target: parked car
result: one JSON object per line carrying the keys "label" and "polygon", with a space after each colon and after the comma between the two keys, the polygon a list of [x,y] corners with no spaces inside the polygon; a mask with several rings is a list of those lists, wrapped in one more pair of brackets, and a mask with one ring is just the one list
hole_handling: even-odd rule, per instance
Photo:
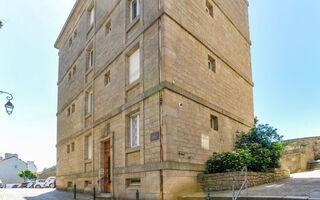
{"label": "parked car", "polygon": [[48,177],[45,182],[45,187],[47,187],[54,188],[55,186],[54,182],[56,179],[56,177]]}
{"label": "parked car", "polygon": [[31,182],[23,182],[25,183],[21,183],[18,187],[19,188],[27,188],[29,183]]}
{"label": "parked car", "polygon": [[18,184],[14,184],[14,186],[13,184],[11,188],[18,188],[19,185]]}
{"label": "parked car", "polygon": [[27,186],[27,188],[33,188],[35,183],[35,181],[33,181],[29,182],[29,184]]}
{"label": "parked car", "polygon": [[38,179],[40,180],[36,180],[34,186],[34,188],[44,188],[45,186],[45,181],[47,180],[43,179]]}
{"label": "parked car", "polygon": [[0,181],[0,188],[3,188],[4,186],[1,180]]}

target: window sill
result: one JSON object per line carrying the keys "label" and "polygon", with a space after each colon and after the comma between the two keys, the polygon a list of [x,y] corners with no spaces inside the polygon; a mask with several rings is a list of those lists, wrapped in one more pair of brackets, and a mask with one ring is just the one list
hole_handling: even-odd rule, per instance
{"label": "window sill", "polygon": [[88,36],[93,28],[93,24],[92,23],[89,27],[87,34]]}
{"label": "window sill", "polygon": [[142,78],[140,78],[138,79],[126,86],[125,91],[126,89],[126,93],[127,92],[135,87],[140,84],[140,79]]}
{"label": "window sill", "polygon": [[129,22],[129,24],[127,26],[126,32],[129,32],[135,24],[137,24],[140,20],[140,15],[136,17],[133,21]]}
{"label": "window sill", "polygon": [[137,147],[130,147],[126,149],[126,153],[129,154],[127,153],[132,153],[140,151],[140,146],[135,146]]}
{"label": "window sill", "polygon": [[88,159],[84,160],[84,162],[85,164],[92,163],[92,159]]}
{"label": "window sill", "polygon": [[88,113],[85,114],[85,119],[86,119],[92,116],[92,112]]}
{"label": "window sill", "polygon": [[86,75],[90,74],[93,70],[93,66],[91,66],[87,69],[86,74]]}
{"label": "window sill", "polygon": [[139,184],[140,185],[136,184],[138,185],[131,185],[126,188],[129,190],[135,190],[139,189],[141,185]]}
{"label": "window sill", "polygon": [[217,133],[218,135],[219,131],[218,130],[210,129],[212,133]]}

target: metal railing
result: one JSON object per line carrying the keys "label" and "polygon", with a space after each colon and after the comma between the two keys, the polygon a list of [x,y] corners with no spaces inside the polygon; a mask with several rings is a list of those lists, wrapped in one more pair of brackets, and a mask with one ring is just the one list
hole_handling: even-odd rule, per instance
{"label": "metal railing", "polygon": [[[248,195],[248,189],[247,180],[248,182],[247,177],[247,168],[248,167],[244,166],[237,177],[232,186],[232,191],[233,193],[232,200],[237,200],[241,193],[241,192],[244,188],[245,186],[247,193],[247,197]],[[235,191],[236,187],[239,180],[243,172],[245,172],[245,177],[243,182],[238,192],[236,194]]]}

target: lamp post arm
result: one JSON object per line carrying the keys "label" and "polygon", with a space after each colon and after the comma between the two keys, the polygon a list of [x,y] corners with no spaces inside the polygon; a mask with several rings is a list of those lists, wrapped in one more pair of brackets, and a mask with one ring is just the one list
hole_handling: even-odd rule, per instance
{"label": "lamp post arm", "polygon": [[8,99],[9,101],[13,99],[13,98],[12,94],[9,93],[4,91],[0,91],[0,94],[6,94],[7,95],[6,99],[7,97],[7,101]]}

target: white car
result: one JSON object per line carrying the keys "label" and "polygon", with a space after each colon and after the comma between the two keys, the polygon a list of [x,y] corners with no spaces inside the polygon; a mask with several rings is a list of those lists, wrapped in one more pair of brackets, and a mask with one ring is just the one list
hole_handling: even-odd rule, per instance
{"label": "white car", "polygon": [[45,182],[44,186],[47,187],[54,188],[55,186],[56,177],[48,177]]}
{"label": "white car", "polygon": [[3,188],[4,186],[1,180],[0,181],[0,188]]}
{"label": "white car", "polygon": [[34,186],[32,187],[37,188],[44,188],[45,186],[45,181],[47,180],[43,179],[38,179],[40,180],[36,180]]}

